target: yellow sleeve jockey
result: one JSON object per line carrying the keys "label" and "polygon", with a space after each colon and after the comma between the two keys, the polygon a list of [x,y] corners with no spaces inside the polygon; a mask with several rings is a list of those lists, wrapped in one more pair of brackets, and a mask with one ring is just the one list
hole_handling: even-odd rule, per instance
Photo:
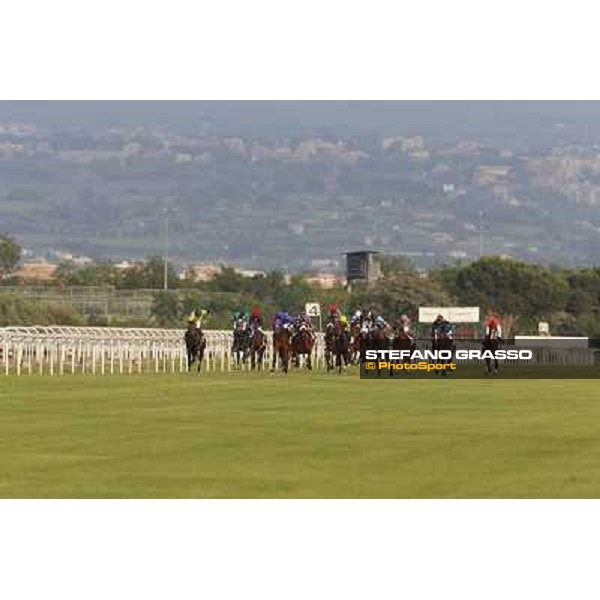
{"label": "yellow sleeve jockey", "polygon": [[205,322],[210,312],[206,309],[197,309],[192,312],[188,318],[188,323],[195,323],[196,328],[200,329]]}

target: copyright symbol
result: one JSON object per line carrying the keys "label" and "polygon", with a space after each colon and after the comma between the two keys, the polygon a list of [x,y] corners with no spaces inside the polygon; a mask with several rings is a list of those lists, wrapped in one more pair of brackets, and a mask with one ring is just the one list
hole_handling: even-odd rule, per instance
{"label": "copyright symbol", "polygon": [[366,369],[371,370],[375,369],[375,363],[371,362],[367,362],[365,365]]}

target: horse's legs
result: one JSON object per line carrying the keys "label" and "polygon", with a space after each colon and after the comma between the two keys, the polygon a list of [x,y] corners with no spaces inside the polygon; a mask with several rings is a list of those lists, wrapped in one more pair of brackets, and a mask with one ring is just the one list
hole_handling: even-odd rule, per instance
{"label": "horse's legs", "polygon": [[336,357],[336,367],[338,371],[339,375],[340,374],[342,373],[343,359],[343,354],[344,354],[342,350],[336,349],[335,355]]}
{"label": "horse's legs", "polygon": [[313,352],[309,353],[308,352],[306,365],[308,370],[312,370],[312,360],[311,355],[312,357],[312,353]]}
{"label": "horse's legs", "polygon": [[190,350],[192,351],[188,351],[188,372],[191,371],[192,367],[194,363],[197,359],[197,355],[195,350]]}
{"label": "horse's legs", "polygon": [[272,365],[271,370],[272,372],[275,371],[276,364],[278,351],[274,344],[273,346],[272,359]]}

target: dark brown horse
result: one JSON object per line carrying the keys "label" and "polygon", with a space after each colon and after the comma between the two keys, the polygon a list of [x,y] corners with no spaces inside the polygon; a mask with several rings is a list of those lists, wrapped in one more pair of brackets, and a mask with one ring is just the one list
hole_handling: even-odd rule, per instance
{"label": "dark brown horse", "polygon": [[245,325],[242,319],[238,319],[235,324],[235,328],[233,334],[233,340],[231,352],[235,359],[235,363],[239,368],[244,363],[247,357],[250,339],[249,331],[245,327]]}
{"label": "dark brown horse", "polygon": [[[432,339],[432,351],[439,351],[446,350],[450,351],[453,357],[456,347],[452,335],[447,333],[439,333],[436,338]],[[449,372],[445,368],[442,370],[435,369],[435,376],[440,374],[445,378]],[[448,364],[452,362],[452,358],[448,359],[438,359],[436,362],[440,364]]]}
{"label": "dark brown horse", "polygon": [[[391,346],[393,350],[414,352],[416,349],[416,344],[413,337],[402,328],[396,328],[393,334]],[[406,364],[411,362],[409,357],[405,356],[398,361],[401,363]],[[390,369],[390,377],[395,372]]]}
{"label": "dark brown horse", "polygon": [[305,326],[301,326],[292,338],[292,343],[291,347],[292,353],[292,359],[296,367],[300,367],[300,358],[302,355],[306,356],[306,366],[308,370],[312,370],[312,354],[314,346],[314,338],[310,331]]}
{"label": "dark brown horse", "polygon": [[[483,344],[483,351],[490,351],[495,353],[499,349],[500,343],[500,338],[493,336],[489,336],[484,339]],[[492,374],[496,377],[498,375],[499,363],[498,359],[494,358],[485,358],[486,368],[486,375]],[[493,369],[492,366],[492,361],[493,363]]]}
{"label": "dark brown horse", "polygon": [[[368,338],[368,344],[367,342],[368,349],[375,350],[389,350],[390,348],[389,328],[385,327],[376,327],[370,331]],[[379,361],[377,361],[377,371],[378,377],[381,373],[379,367]]]}
{"label": "dark brown horse", "polygon": [[187,357],[188,371],[191,370],[192,365],[196,360],[198,363],[198,372],[200,372],[206,346],[206,339],[201,329],[197,327],[194,323],[190,323],[184,335],[184,340],[186,345]]}
{"label": "dark brown horse", "polygon": [[275,370],[277,359],[279,358],[280,365],[283,372],[287,374],[288,372],[291,347],[291,335],[289,330],[287,327],[279,326],[275,328],[273,335],[273,355],[271,372]]}
{"label": "dark brown horse", "polygon": [[350,362],[350,334],[347,328],[338,326],[336,334],[334,346],[335,364],[339,374]]}
{"label": "dark brown horse", "polygon": [[260,329],[256,328],[251,331],[250,341],[244,358],[244,363],[249,354],[250,358],[251,370],[254,370],[257,366],[259,371],[262,369],[263,359],[266,348],[266,335]]}
{"label": "dark brown horse", "polygon": [[349,331],[338,323],[329,323],[325,333],[325,358],[328,372],[336,368],[340,374],[350,362],[350,335]]}
{"label": "dark brown horse", "polygon": [[325,330],[324,341],[325,346],[324,349],[324,355],[328,373],[333,368],[333,358],[335,354],[335,340],[336,336],[335,331],[335,325],[332,323],[328,323]]}

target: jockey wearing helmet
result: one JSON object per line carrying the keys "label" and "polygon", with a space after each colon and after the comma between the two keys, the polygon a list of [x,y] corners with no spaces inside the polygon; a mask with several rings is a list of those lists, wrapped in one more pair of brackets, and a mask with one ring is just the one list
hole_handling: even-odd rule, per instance
{"label": "jockey wearing helmet", "polygon": [[358,323],[362,323],[364,312],[364,311],[361,304],[355,311],[351,318],[351,324]]}
{"label": "jockey wearing helmet", "polygon": [[431,332],[431,336],[432,340],[436,340],[442,337],[448,337],[452,338],[454,334],[454,326],[440,314],[436,318],[432,325]]}
{"label": "jockey wearing helmet", "polygon": [[388,325],[384,318],[380,315],[376,317],[375,322],[375,326],[379,329],[385,329],[389,326]]}
{"label": "jockey wearing helmet", "polygon": [[398,323],[398,331],[402,333],[411,338],[413,337],[412,332],[412,326],[411,319],[406,314],[402,314],[399,318]]}
{"label": "jockey wearing helmet", "polygon": [[348,320],[346,316],[345,315],[341,315],[339,320],[340,326],[343,330],[347,329],[348,327]]}
{"label": "jockey wearing helmet", "polygon": [[314,329],[312,323],[311,319],[304,309],[302,309],[299,314],[294,321],[294,327],[295,333],[299,333],[303,328],[308,331],[313,338],[315,337]]}
{"label": "jockey wearing helmet", "polygon": [[294,324],[298,327],[305,326],[312,329],[312,322],[310,317],[303,308],[296,318]]}
{"label": "jockey wearing helmet", "polygon": [[331,320],[334,320],[340,317],[341,313],[341,312],[337,304],[336,305],[335,303],[330,305],[329,310],[329,316]]}
{"label": "jockey wearing helmet", "polygon": [[341,315],[341,312],[337,304],[334,303],[329,306],[329,314],[327,322],[325,327],[334,326],[339,323],[339,319]]}
{"label": "jockey wearing helmet", "polygon": [[273,319],[272,325],[274,330],[280,327],[286,328],[286,329],[293,325],[294,319],[289,314],[287,310],[281,310],[276,313]]}
{"label": "jockey wearing helmet", "polygon": [[490,340],[495,339],[501,340],[502,336],[502,328],[500,320],[497,315],[490,315],[487,320],[485,325],[484,336],[486,341]]}
{"label": "jockey wearing helmet", "polygon": [[249,320],[250,328],[250,332],[258,331],[263,333],[262,324],[262,315],[260,309],[256,306],[254,306],[251,311]]}
{"label": "jockey wearing helmet", "polygon": [[208,316],[210,311],[208,309],[200,308],[196,308],[191,313],[188,318],[188,324],[190,325],[194,324],[197,329],[201,329]]}
{"label": "jockey wearing helmet", "polygon": [[233,319],[232,317],[233,324],[233,328],[234,332],[237,331],[246,332],[248,328],[249,324],[249,320],[248,315],[245,311],[241,310],[236,310],[233,314]]}
{"label": "jockey wearing helmet", "polygon": [[256,326],[259,330],[262,326],[262,315],[260,309],[256,306],[254,306],[251,311],[250,316],[250,322],[252,326]]}

